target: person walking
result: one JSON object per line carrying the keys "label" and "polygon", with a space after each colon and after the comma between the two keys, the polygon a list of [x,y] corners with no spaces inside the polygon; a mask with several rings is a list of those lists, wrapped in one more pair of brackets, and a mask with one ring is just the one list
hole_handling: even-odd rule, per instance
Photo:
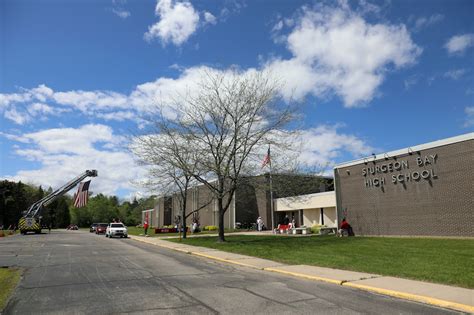
{"label": "person walking", "polygon": [[256,224],[257,222],[257,229],[258,231],[262,231],[263,229],[263,227],[264,223],[262,218],[260,217],[258,217]]}
{"label": "person walking", "polygon": [[145,220],[143,225],[144,231],[145,236],[148,236],[147,232],[148,230],[148,222],[149,221]]}

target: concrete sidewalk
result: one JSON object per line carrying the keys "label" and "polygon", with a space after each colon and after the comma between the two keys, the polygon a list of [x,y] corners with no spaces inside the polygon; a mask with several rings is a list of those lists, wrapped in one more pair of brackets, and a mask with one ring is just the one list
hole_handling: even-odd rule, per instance
{"label": "concrete sidewalk", "polygon": [[474,290],[431,283],[365,273],[304,265],[287,265],[273,261],[201,247],[171,242],[155,237],[129,236],[134,240],[206,258],[247,267],[313,280],[326,282],[409,300],[470,313],[474,313]]}

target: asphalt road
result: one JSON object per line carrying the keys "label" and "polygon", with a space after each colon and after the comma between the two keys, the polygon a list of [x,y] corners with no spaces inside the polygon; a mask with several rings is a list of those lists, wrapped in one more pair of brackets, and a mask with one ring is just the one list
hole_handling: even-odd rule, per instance
{"label": "asphalt road", "polygon": [[23,278],[3,314],[118,314],[123,313],[154,314],[315,314],[454,314],[446,310],[335,285],[299,279],[247,268],[228,265],[138,242],[128,239],[111,239],[81,231],[54,231],[50,234],[5,237],[0,239],[0,266],[18,266],[24,269]]}

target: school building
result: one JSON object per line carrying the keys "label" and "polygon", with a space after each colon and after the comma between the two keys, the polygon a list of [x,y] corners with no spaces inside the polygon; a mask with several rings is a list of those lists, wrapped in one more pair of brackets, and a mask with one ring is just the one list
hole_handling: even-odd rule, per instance
{"label": "school building", "polygon": [[338,221],[345,217],[351,225],[356,235],[394,235],[425,236],[457,236],[470,237],[474,236],[474,132],[454,137],[371,156],[338,165],[334,168],[336,204]]}
{"label": "school building", "polygon": [[[270,228],[273,220],[275,226],[282,221],[285,215],[295,216],[298,225],[303,225],[304,217],[297,217],[298,212],[292,209],[285,211],[274,211],[272,220],[272,213],[269,174],[256,176],[242,177],[232,198],[229,209],[225,213],[224,220],[225,228],[235,228],[239,225],[246,226],[256,222],[258,217],[262,217],[265,225]],[[302,195],[333,190],[334,188],[332,177],[315,176],[292,174],[272,174],[272,186],[274,205],[277,198]],[[201,227],[208,226],[218,226],[218,212],[217,201],[213,199],[211,191],[205,185],[198,185],[190,188],[189,187],[186,206],[186,213],[190,213],[195,210],[200,209],[197,214],[189,216],[186,220],[186,224],[190,226],[194,218],[198,219]],[[160,227],[174,225],[176,216],[181,215],[180,198],[179,193],[174,195],[162,196],[158,198],[154,209],[142,211],[142,222],[147,217],[151,226]]]}
{"label": "school building", "polygon": [[[295,219],[297,225],[313,226],[317,224],[329,227],[338,227],[344,216],[351,225],[356,235],[403,236],[441,236],[474,237],[474,139],[474,132],[463,135],[375,155],[337,165],[334,169],[334,178],[302,175],[273,174],[273,215],[270,199],[269,174],[243,178],[239,184],[225,217],[225,228],[234,228],[239,224],[247,225],[255,222],[258,217],[262,217],[267,227],[281,223],[286,215]],[[187,205],[187,213],[201,207],[198,217],[201,226],[218,225],[217,205],[210,192],[204,185],[190,188]],[[175,216],[180,215],[178,195],[159,197],[156,207],[148,213],[154,226],[173,225]],[[191,216],[187,220],[188,225],[193,221]]]}

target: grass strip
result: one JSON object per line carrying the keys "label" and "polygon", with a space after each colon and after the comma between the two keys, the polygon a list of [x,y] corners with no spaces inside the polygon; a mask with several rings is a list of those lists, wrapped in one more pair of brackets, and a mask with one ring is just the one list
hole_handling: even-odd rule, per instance
{"label": "grass strip", "polygon": [[17,269],[11,268],[0,268],[0,311],[2,311],[6,305],[8,299],[12,293],[20,279],[21,271]]}
{"label": "grass strip", "polygon": [[[432,282],[474,289],[474,240],[468,239],[412,238],[367,237],[360,237],[340,238],[333,236],[294,237],[290,236],[254,236],[240,235],[238,236],[226,236],[226,243],[218,243],[216,237],[196,238],[191,238],[181,241],[182,243],[267,259],[291,265],[298,265],[302,264],[370,273]],[[177,238],[168,240],[178,242]]]}

